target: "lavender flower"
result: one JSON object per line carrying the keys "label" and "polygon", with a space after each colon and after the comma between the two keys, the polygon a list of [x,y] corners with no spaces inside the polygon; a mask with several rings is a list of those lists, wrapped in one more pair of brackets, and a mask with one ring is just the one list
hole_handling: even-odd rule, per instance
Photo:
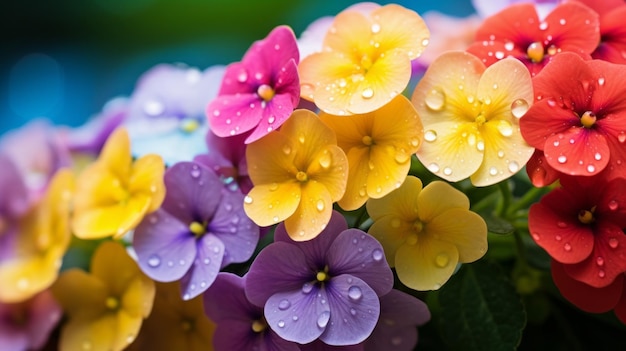
{"label": "lavender flower", "polygon": [[247,350],[270,351],[296,351],[300,350],[297,344],[285,340],[280,337],[271,329],[267,325],[263,313],[263,309],[250,303],[246,297],[244,290],[245,279],[230,273],[220,273],[211,287],[203,294],[205,312],[217,325],[213,339],[215,351]]}
{"label": "lavender flower", "polygon": [[296,242],[290,239],[282,222],[276,227],[275,242],[263,249],[252,264],[246,278],[246,294],[251,302],[258,306],[263,306],[268,325],[280,336],[287,340],[305,344],[318,339],[329,345],[353,345],[361,342],[369,336],[377,323],[380,311],[379,297],[390,291],[393,284],[393,276],[385,258],[381,245],[374,238],[358,229],[348,229],[346,221],[340,213],[333,212],[330,222],[318,236],[310,241]]}
{"label": "lavender flower", "polygon": [[238,191],[233,191],[224,186],[217,175],[212,170],[193,162],[181,162],[174,165],[167,170],[164,177],[166,196],[161,208],[148,216],[139,224],[134,233],[133,245],[137,255],[140,268],[155,281],[168,282],[181,279],[181,296],[187,301],[203,292],[211,285],[221,268],[233,262],[244,262],[251,257],[259,238],[259,229],[243,212],[243,195]]}
{"label": "lavender flower", "polygon": [[0,262],[7,258],[14,256],[16,253],[14,248],[16,237],[18,234],[17,221],[28,209],[30,204],[27,190],[20,173],[13,161],[6,155],[0,152],[0,192]]}

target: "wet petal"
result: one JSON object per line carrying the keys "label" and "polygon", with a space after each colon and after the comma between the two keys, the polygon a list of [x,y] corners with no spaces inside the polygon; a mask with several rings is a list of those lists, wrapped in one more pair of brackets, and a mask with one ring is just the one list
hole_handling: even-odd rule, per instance
{"label": "wet petal", "polygon": [[[292,96],[289,94],[276,94],[271,101],[265,103],[265,107],[262,113],[262,116],[253,132],[247,137],[245,143],[248,144],[257,140],[265,136],[272,131],[278,129],[290,116],[293,110],[297,106],[292,103]],[[295,70],[295,65],[293,69]]]}
{"label": "wet petal", "polygon": [[206,234],[196,242],[197,253],[189,270],[181,280],[181,296],[184,300],[188,300],[194,298],[205,291],[214,281],[222,266],[222,262],[224,254],[224,245],[221,240],[214,235],[210,234]]}
{"label": "wet petal", "polygon": [[[398,216],[401,220],[413,221],[418,218],[418,200],[421,196],[422,188],[422,183],[420,179],[414,176],[408,176],[400,188],[393,191],[386,196],[380,199],[371,199],[366,203],[368,213],[375,221],[383,217],[390,216]],[[424,218],[429,218],[428,212],[424,212]],[[452,202],[458,196],[451,198]],[[440,203],[438,200],[432,204]],[[438,199],[440,195],[436,195]]]}
{"label": "wet petal", "polygon": [[320,233],[326,226],[330,219],[332,211],[332,199],[329,192],[324,185],[314,180],[310,180],[301,187],[301,195],[298,207],[292,215],[285,219],[285,227],[291,238],[296,241],[304,241],[312,239]]}
{"label": "wet petal", "polygon": [[[403,7],[395,4],[390,4],[373,10],[369,15],[370,21],[374,19],[373,23],[370,29],[373,33],[373,39],[380,43],[379,51],[386,52],[389,50],[398,49],[404,52],[412,60],[419,57],[428,44],[430,35],[429,30],[424,21],[418,14]],[[374,25],[379,23],[379,28]]]}
{"label": "wet petal", "polygon": [[131,194],[144,194],[152,198],[147,212],[152,212],[160,207],[165,196],[165,189],[163,179],[165,168],[162,158],[156,155],[145,155],[134,162],[132,166],[128,189]]}
{"label": "wet petal", "polygon": [[386,259],[391,268],[395,266],[395,256],[397,251],[405,242],[408,236],[412,234],[413,230],[413,221],[409,222],[400,218],[399,216],[388,215],[376,219],[368,231],[368,233],[379,241],[384,250]]}
{"label": "wet petal", "polygon": [[547,137],[543,151],[549,165],[559,171],[567,174],[588,176],[597,174],[607,166],[610,156],[610,150],[606,138],[601,134],[587,129],[583,127],[573,128],[561,133]]}
{"label": "wet petal", "polygon": [[255,127],[261,119],[263,114],[263,109],[261,105],[261,100],[255,92],[241,93],[235,95],[221,95],[211,101],[207,107],[206,114],[209,119],[210,128],[212,132],[221,137],[238,135],[249,131]]}
{"label": "wet petal", "polygon": [[429,236],[424,235],[419,237],[418,242],[414,245],[407,244],[399,248],[396,254],[396,271],[401,282],[407,286],[413,289],[422,291],[439,289],[451,276],[455,269],[458,262],[458,251],[454,245],[444,241],[434,239]]}
{"label": "wet petal", "polygon": [[255,185],[244,199],[244,209],[246,214],[259,226],[269,226],[285,220],[293,215],[297,210],[300,205],[302,195],[301,184],[295,180],[289,182]]}
{"label": "wet petal", "polygon": [[526,166],[526,170],[530,180],[535,187],[544,187],[549,185],[555,182],[561,174],[548,164],[546,160],[542,150],[536,149],[533,155],[528,162]]}
{"label": "wet petal", "polygon": [[370,160],[369,162],[370,149],[366,147],[350,148],[347,154],[349,167],[348,168],[348,179],[344,196],[338,201],[338,205],[343,209],[347,211],[355,210],[361,207],[369,198],[367,191],[368,177],[370,169],[369,168]]}
{"label": "wet petal", "polygon": [[330,345],[351,345],[359,343],[369,337],[377,322],[380,312],[380,304],[377,293],[365,282],[358,278],[349,274],[342,274],[332,278],[326,287],[330,309],[330,318],[323,333],[320,335],[320,340]]}
{"label": "wet petal", "polygon": [[477,214],[466,209],[458,208],[454,208],[448,210],[440,215],[433,218],[426,225],[427,235],[444,240],[454,245],[458,249],[459,262],[466,263],[475,261],[482,257],[487,251],[487,227],[485,221]]}
{"label": "wet petal", "polygon": [[446,212],[452,209],[456,209],[469,210],[469,200],[467,196],[459,190],[444,182],[440,181],[433,181],[426,186],[419,194],[417,198],[417,208],[419,208],[419,218],[424,222],[429,222]]}

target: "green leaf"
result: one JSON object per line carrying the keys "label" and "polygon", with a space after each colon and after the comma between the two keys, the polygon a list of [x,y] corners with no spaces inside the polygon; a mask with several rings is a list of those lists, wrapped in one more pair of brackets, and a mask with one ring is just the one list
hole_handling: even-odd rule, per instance
{"label": "green leaf", "polygon": [[439,300],[441,307],[441,323],[444,339],[453,350],[487,350],[491,351],[506,350],[515,350],[521,341],[522,333],[526,323],[526,317],[523,305],[520,298],[506,276],[497,265],[483,261],[464,265],[460,271],[447,282],[439,292]]}
{"label": "green leaf", "polygon": [[504,219],[491,215],[481,215],[486,222],[488,231],[495,234],[506,235],[511,234],[515,231],[515,227],[508,221]]}

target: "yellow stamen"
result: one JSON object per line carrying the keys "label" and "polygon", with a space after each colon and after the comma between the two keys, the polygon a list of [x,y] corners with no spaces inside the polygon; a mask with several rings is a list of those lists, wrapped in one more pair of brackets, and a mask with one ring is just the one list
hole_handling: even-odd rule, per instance
{"label": "yellow stamen", "polygon": [[414,228],[415,233],[420,233],[423,229],[423,223],[421,221],[417,220],[418,221],[415,221],[413,225],[413,230]]}
{"label": "yellow stamen", "polygon": [[105,304],[108,309],[112,310],[116,310],[119,306],[119,299],[115,298],[117,297],[110,296],[105,300]]}
{"label": "yellow stamen", "polygon": [[360,62],[361,66],[362,69],[366,70],[366,71],[370,69],[373,63],[371,58],[367,55],[363,55]]}
{"label": "yellow stamen", "polygon": [[365,144],[367,146],[371,146],[373,143],[373,138],[372,140],[371,136],[365,135],[367,136],[363,136],[362,139],[363,144]]}
{"label": "yellow stamen", "polygon": [[595,123],[597,119],[596,115],[592,112],[591,111],[587,111],[581,116],[580,120],[582,125],[586,128],[588,128],[592,127]]}
{"label": "yellow stamen", "polygon": [[308,176],[305,172],[301,171],[298,171],[296,175],[296,179],[301,182],[304,182],[308,180]]}
{"label": "yellow stamen", "polygon": [[327,280],[328,278],[327,272],[321,271],[316,274],[316,278],[319,282],[323,282]]}
{"label": "yellow stamen", "polygon": [[198,129],[200,125],[198,121],[195,119],[190,118],[186,118],[181,121],[179,125],[180,130],[187,133],[191,133]]}
{"label": "yellow stamen", "polygon": [[203,224],[193,221],[189,226],[190,231],[197,236],[199,236],[205,234],[206,230],[205,226]]}
{"label": "yellow stamen", "polygon": [[274,89],[268,85],[264,84],[263,84],[258,87],[257,91],[257,95],[265,101],[269,101],[274,97],[275,93]]}
{"label": "yellow stamen", "polygon": [[534,42],[528,46],[527,51],[527,55],[529,59],[533,62],[540,62],[543,60],[544,54],[544,48],[541,42]]}
{"label": "yellow stamen", "polygon": [[259,333],[266,329],[266,325],[263,321],[259,320],[254,320],[251,326],[251,327],[254,332]]}
{"label": "yellow stamen", "polygon": [[183,320],[180,325],[181,330],[186,332],[191,330],[193,326],[191,322],[187,320]]}
{"label": "yellow stamen", "polygon": [[578,218],[581,223],[585,224],[589,224],[595,221],[593,214],[594,209],[595,211],[595,207],[590,210],[592,211],[586,210],[581,210],[578,215]]}

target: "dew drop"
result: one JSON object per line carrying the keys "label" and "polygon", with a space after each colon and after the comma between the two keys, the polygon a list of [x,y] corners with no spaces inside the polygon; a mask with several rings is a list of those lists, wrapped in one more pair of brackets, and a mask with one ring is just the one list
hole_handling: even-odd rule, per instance
{"label": "dew drop", "polygon": [[511,161],[508,166],[508,170],[512,173],[515,173],[519,171],[519,164],[515,161]]}
{"label": "dew drop", "polygon": [[615,200],[610,200],[608,204],[609,209],[613,211],[617,210],[619,206],[618,202]]}
{"label": "dew drop", "polygon": [[532,237],[535,241],[539,241],[541,238],[539,234],[537,233],[532,233]]}
{"label": "dew drop", "polygon": [[199,177],[201,173],[200,168],[199,170],[197,166],[194,166],[190,173],[191,177],[196,178],[198,178]]}
{"label": "dew drop", "polygon": [[499,158],[503,158],[505,155],[505,154],[503,150],[499,150],[497,153],[497,155]]}
{"label": "dew drop", "polygon": [[605,83],[605,78],[601,77],[598,80],[598,85],[603,86]]}
{"label": "dew drop", "polygon": [[511,136],[513,133],[513,128],[510,122],[509,122],[505,120],[500,120],[497,126],[497,128],[501,135],[507,137]]}
{"label": "dew drop", "polygon": [[438,88],[434,88],[426,95],[425,100],[427,107],[435,111],[438,111],[442,109],[445,103],[445,95],[443,91]]}
{"label": "dew drop", "polygon": [[498,59],[503,59],[504,57],[504,52],[500,51],[496,51],[498,52],[495,52],[495,57]]}
{"label": "dew drop", "polygon": [[321,212],[322,211],[325,209],[325,205],[323,199],[322,201],[321,199],[317,201],[316,205],[316,209]]}
{"label": "dew drop", "polygon": [[447,175],[448,176],[452,174],[452,169],[449,167],[445,167],[443,170],[444,175]]}
{"label": "dew drop", "polygon": [[570,243],[565,243],[564,246],[564,250],[568,252],[570,252],[572,249],[572,247]]}
{"label": "dew drop", "polygon": [[306,294],[310,293],[311,292],[313,288],[313,284],[306,282],[308,283],[304,283],[302,287],[302,292]]}
{"label": "dew drop", "polygon": [[374,261],[378,261],[377,262],[382,260],[384,256],[383,253],[383,251],[379,249],[374,249],[372,252],[372,257]]}
{"label": "dew drop", "polygon": [[356,301],[358,301],[362,296],[362,289],[357,286],[351,286],[348,290],[348,297],[353,300]]}
{"label": "dew drop", "polygon": [[480,151],[484,151],[485,149],[485,144],[483,140],[479,140],[476,145],[477,150]]}
{"label": "dew drop", "polygon": [[282,150],[285,155],[289,155],[291,152],[292,151],[290,146],[288,145],[284,145],[282,149]]}
{"label": "dew drop", "polygon": [[562,239],[563,238],[559,235],[556,235],[555,238],[556,241],[561,241]]}
{"label": "dew drop", "polygon": [[306,140],[305,137],[304,133],[301,133],[298,137],[298,141],[303,144],[305,141]]}
{"label": "dew drop", "polygon": [[562,164],[567,162],[567,157],[564,155],[560,155],[559,157],[558,155],[557,162]]}
{"label": "dew drop", "polygon": [[594,156],[594,159],[598,161],[600,161],[602,159],[602,155],[600,153],[596,153]]}
{"label": "dew drop", "polygon": [[448,255],[444,253],[439,253],[435,258],[435,265],[440,268],[444,268],[448,265],[449,261],[449,257]]}
{"label": "dew drop", "polygon": [[203,261],[203,262],[205,265],[209,265],[211,262],[212,261],[208,258],[204,258]]}
{"label": "dew drop", "polygon": [[317,320],[317,324],[319,328],[325,328],[327,325],[329,321],[330,317],[330,312],[328,311],[323,311],[319,316]]}
{"label": "dew drop", "polygon": [[509,41],[505,43],[505,46],[504,44],[506,50],[509,51],[513,50],[515,45],[514,44],[514,43]]}
{"label": "dew drop", "polygon": [[527,101],[523,99],[517,99],[512,103],[511,108],[511,112],[515,118],[520,118],[525,115],[529,108],[529,105]]}
{"label": "dew drop", "polygon": [[600,278],[604,278],[606,274],[604,270],[600,270],[598,271],[598,275]]}
{"label": "dew drop", "polygon": [[319,159],[318,161],[321,167],[325,169],[327,169],[330,167],[332,160],[329,152],[325,152]]}
{"label": "dew drop", "polygon": [[440,168],[438,164],[436,163],[432,163],[428,165],[428,170],[432,172],[432,173],[436,173],[439,172]]}
{"label": "dew drop", "polygon": [[546,22],[542,22],[541,24],[540,22],[539,29],[544,30],[546,30],[548,27],[548,23]]}
{"label": "dew drop", "polygon": [[426,140],[428,142],[433,142],[437,139],[437,135],[436,131],[432,130],[427,130],[424,135],[424,140]]}
{"label": "dew drop", "polygon": [[376,24],[372,24],[371,28],[371,32],[374,34],[376,34],[380,32],[381,28],[379,24],[375,23]]}
{"label": "dew drop", "polygon": [[490,175],[492,176],[496,176],[498,174],[498,170],[494,167],[490,167],[489,172]]}
{"label": "dew drop", "polygon": [[374,93],[373,89],[369,88],[367,88],[362,91],[361,96],[365,99],[369,99],[373,97]]}
{"label": "dew drop", "polygon": [[285,327],[285,323],[284,320],[279,320],[277,324],[277,325],[279,328],[283,328]]}
{"label": "dew drop", "polygon": [[154,268],[159,266],[161,264],[161,260],[157,255],[153,255],[148,258],[148,264],[149,266]]}
{"label": "dew drop", "polygon": [[248,77],[247,71],[243,70],[239,72],[237,76],[237,81],[241,83],[243,83],[247,81]]}
{"label": "dew drop", "polygon": [[558,221],[557,224],[558,227],[561,228],[565,228],[567,227],[567,223],[562,221]]}
{"label": "dew drop", "polygon": [[271,183],[269,186],[269,190],[272,191],[276,191],[278,188],[279,187],[277,183],[273,182],[275,183]]}
{"label": "dew drop", "polygon": [[249,196],[247,194],[244,198],[244,203],[248,204],[252,204],[253,203],[253,199]]}
{"label": "dew drop", "polygon": [[290,301],[286,299],[284,299],[279,302],[278,307],[281,310],[287,310],[291,305]]}
{"label": "dew drop", "polygon": [[596,263],[598,266],[602,266],[604,265],[604,261],[603,257],[598,256],[596,259]]}
{"label": "dew drop", "polygon": [[618,140],[621,144],[622,143],[626,142],[626,132],[623,131],[618,134]]}
{"label": "dew drop", "polygon": [[591,173],[595,172],[595,166],[593,165],[589,165],[587,166],[587,170],[590,174]]}
{"label": "dew drop", "polygon": [[350,314],[353,316],[355,316],[357,313],[356,309],[352,308],[350,308]]}
{"label": "dew drop", "polygon": [[619,245],[619,241],[615,238],[610,238],[609,241],[609,246],[614,249],[616,249]]}
{"label": "dew drop", "polygon": [[565,25],[566,24],[566,20],[563,18],[562,17],[559,21],[559,22],[561,25]]}

